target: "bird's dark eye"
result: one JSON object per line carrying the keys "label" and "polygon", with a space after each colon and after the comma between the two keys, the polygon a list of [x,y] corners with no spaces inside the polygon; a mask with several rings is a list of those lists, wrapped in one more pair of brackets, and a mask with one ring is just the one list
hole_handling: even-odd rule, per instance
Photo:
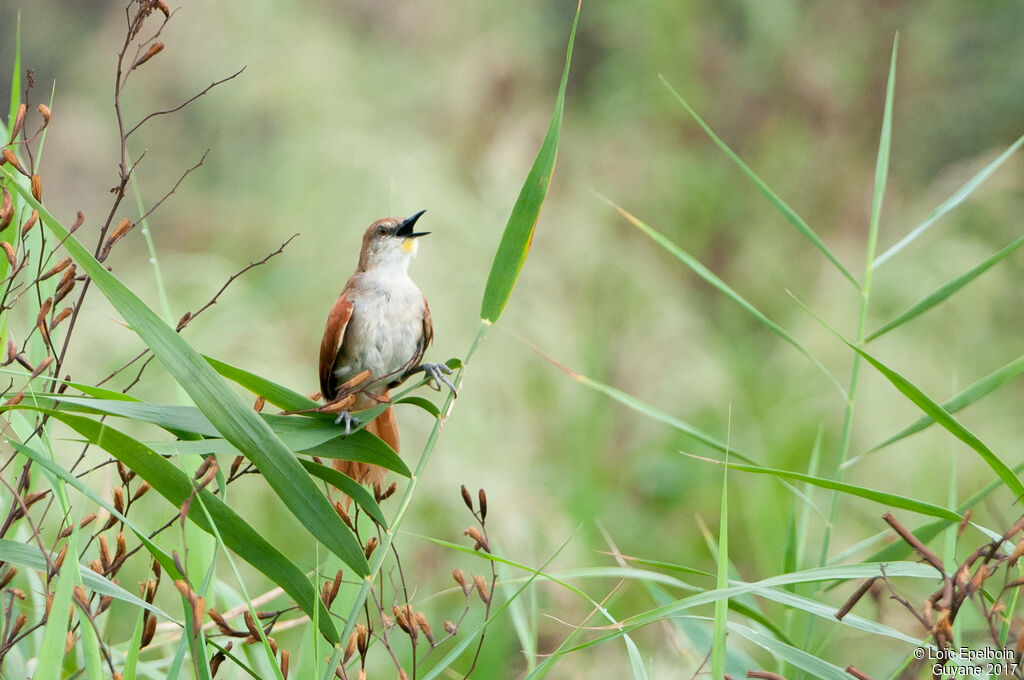
{"label": "bird's dark eye", "polygon": [[389,232],[389,231],[387,227],[382,225],[383,226],[379,226],[377,230],[378,234],[382,236],[386,236]]}

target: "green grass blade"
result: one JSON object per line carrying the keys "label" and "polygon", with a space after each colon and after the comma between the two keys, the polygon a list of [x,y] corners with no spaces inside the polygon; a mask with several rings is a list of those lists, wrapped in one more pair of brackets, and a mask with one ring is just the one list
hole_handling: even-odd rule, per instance
{"label": "green grass blade", "polygon": [[899,495],[824,478],[816,477],[801,473],[785,470],[718,461],[690,454],[683,454],[692,458],[714,463],[740,471],[771,475],[783,479],[788,479],[866,499],[890,507],[898,508],[930,516],[956,521],[960,521],[962,517],[958,513],[940,506]]}
{"label": "green grass blade", "polygon": [[204,359],[222,376],[233,381],[257,395],[264,397],[269,403],[286,411],[300,411],[318,407],[319,403],[305,396],[262,377],[205,355]]}
{"label": "green grass blade", "polygon": [[941,218],[957,207],[1024,144],[1024,134],[1015,141],[998,157],[986,166],[961,187],[949,198],[932,211],[922,223],[916,227],[906,236],[887,250],[874,261],[873,266],[877,267],[904,248]]}
{"label": "green grass blade", "polygon": [[312,461],[300,460],[304,468],[312,475],[325,481],[347,495],[387,531],[387,522],[377,502],[367,489],[349,477],[331,467],[318,464]]}
{"label": "green grass blade", "polygon": [[632,224],[641,230],[659,245],[673,255],[708,283],[732,300],[770,330],[795,348],[825,374],[845,398],[846,394],[841,384],[815,357],[784,329],[767,317],[727,284],[696,259],[658,231],[605,197],[598,195]]}
{"label": "green grass blade", "polygon": [[[31,680],[58,680],[62,677],[61,670],[69,622],[66,614],[69,610],[74,583],[75,567],[72,562],[65,562],[65,566],[59,572],[56,578],[56,589],[50,610],[55,616],[44,626],[42,641],[38,651],[38,663]],[[72,555],[78,555],[78,531],[76,526],[69,538],[67,551]],[[47,568],[44,563],[41,568]]]}
{"label": "green grass blade", "polygon": [[868,342],[907,322],[939,304],[968,284],[1024,244],[1023,236],[966,272],[946,283],[930,293],[921,300],[867,336],[864,342]]}
{"label": "green grass blade", "polygon": [[[941,404],[942,409],[952,414],[978,401],[1010,380],[1024,373],[1024,356],[1022,356],[980,379]],[[865,453],[873,453],[896,442],[925,429],[936,422],[929,416],[925,415],[869,450]]]}
{"label": "green grass blade", "polygon": [[21,101],[21,14],[19,9],[16,17],[12,74],[11,78],[9,112],[5,128],[3,131],[4,143],[9,135],[9,130],[14,123]]}
{"label": "green grass blade", "polygon": [[[726,452],[726,464],[723,468],[720,508],[720,521],[717,551],[717,565],[716,588],[724,590],[729,587],[728,503],[728,452]],[[714,609],[713,637],[711,657],[712,680],[724,680],[726,664],[726,641],[730,600],[728,597],[715,602]]]}
{"label": "green grass blade", "polygon": [[[354,535],[343,523],[328,501],[286,446],[262,419],[235,393],[203,358],[152,310],[110,272],[33,197],[28,189],[12,182],[25,201],[38,211],[40,220],[63,244],[67,251],[158,358],[164,366],[221,434],[254,463],[282,503],[306,529],[358,574],[365,575],[369,572],[369,565]],[[0,172],[13,181],[13,169],[0,165]]]}
{"label": "green grass blade", "polygon": [[122,676],[123,680],[136,680],[136,671],[141,650],[141,641],[143,632],[144,612],[140,609],[137,614],[132,636],[128,644],[125,660],[122,671]]}
{"label": "green grass blade", "polygon": [[944,409],[903,376],[886,366],[873,356],[852,344],[847,343],[853,350],[870,363],[898,390],[927,415],[976,452],[1003,481],[1012,492],[1015,498],[1024,498],[1024,485],[1006,464],[974,434],[955,419]]}
{"label": "green grass blade", "polygon": [[580,9],[578,5],[569,40],[564,68],[549,128],[510,215],[494,258],[483,295],[480,315],[483,320],[492,324],[496,322],[506,305],[527,256],[541,208],[545,198],[556,161],[567,84],[574,40],[579,18]]}
{"label": "green grass blade", "polygon": [[[83,583],[90,589],[102,595],[108,595],[116,599],[150,611],[168,620],[174,620],[171,616],[159,608],[146,602],[89,569],[81,569]],[[0,539],[0,560],[28,568],[43,571],[47,569],[46,561],[38,547],[9,539]],[[57,555],[51,554],[51,559],[55,559]]]}
{"label": "green grass blade", "polygon": [[738,623],[732,622],[729,626],[729,630],[741,636],[772,654],[776,659],[780,659],[813,675],[811,676],[824,680],[849,680],[850,676],[841,668],[807,652],[782,642],[771,636]]}
{"label": "green grass blade", "polygon": [[864,290],[870,291],[870,276],[876,252],[881,211],[884,198],[890,160],[892,135],[892,125],[896,66],[899,41],[898,31],[894,38],[887,82],[882,125],[876,162],[871,212],[870,216],[866,271]]}
{"label": "green grass blade", "polygon": [[860,289],[860,284],[804,220],[773,191],[765,183],[751,168],[716,135],[710,127],[667,81],[663,76],[659,75],[660,80],[669,91],[680,103],[688,113],[711,139],[739,168],[755,185],[771,204],[778,211],[805,237],[813,243],[839,271],[845,277],[856,287]]}
{"label": "green grass blade", "polygon": [[[308,615],[312,615],[315,607],[322,606],[314,588],[301,570],[218,497],[203,489],[200,493],[202,502],[219,529],[225,545],[282,588]],[[36,408],[69,426],[92,443],[102,448],[122,462],[147,482],[175,508],[179,508],[192,491],[192,480],[174,465],[141,443],[107,425],[88,418],[57,411]],[[321,632],[333,644],[341,639],[329,615],[325,611],[320,613]],[[193,503],[188,516],[195,524],[208,533],[213,533],[199,504]]]}

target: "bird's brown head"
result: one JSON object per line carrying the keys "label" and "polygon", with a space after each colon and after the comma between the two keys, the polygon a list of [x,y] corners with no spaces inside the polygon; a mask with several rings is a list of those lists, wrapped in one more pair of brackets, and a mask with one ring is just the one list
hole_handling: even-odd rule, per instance
{"label": "bird's brown head", "polygon": [[407,218],[386,218],[375,221],[366,231],[363,238],[359,264],[359,269],[363,271],[377,267],[399,267],[404,269],[417,251],[419,237],[429,234],[429,232],[415,232],[413,227],[426,210],[422,210]]}

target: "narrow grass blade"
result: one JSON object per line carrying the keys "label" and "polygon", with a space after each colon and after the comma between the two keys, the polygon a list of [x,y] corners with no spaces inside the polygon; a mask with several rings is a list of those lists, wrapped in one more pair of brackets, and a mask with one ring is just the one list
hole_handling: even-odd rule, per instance
{"label": "narrow grass blade", "polygon": [[[171,616],[159,608],[146,602],[89,569],[81,569],[82,580],[87,587],[102,595],[108,595],[116,599],[150,611],[167,620],[174,620]],[[0,539],[0,561],[9,562],[30,569],[46,571],[47,565],[44,556],[37,546],[31,545],[8,539]],[[55,559],[57,555],[51,554],[51,559]]]}
{"label": "narrow grass blade", "polygon": [[852,344],[847,343],[851,348],[875,367],[895,387],[927,415],[979,454],[990,467],[1006,484],[1016,499],[1024,498],[1024,485],[1006,464],[974,434],[950,415],[946,410],[932,400],[906,378],[886,366],[873,356]]}
{"label": "narrow grass blade", "polygon": [[579,18],[580,9],[579,3],[570,35],[566,56],[566,60],[549,128],[510,215],[492,264],[481,303],[481,317],[485,322],[495,323],[506,305],[527,256],[541,208],[545,198],[556,161],[567,84],[574,40]]}
{"label": "narrow grass blade", "polygon": [[691,269],[703,279],[737,304],[770,330],[795,348],[825,374],[845,398],[846,394],[842,386],[834,376],[794,338],[780,326],[767,317],[727,284],[691,255],[682,249],[662,234],[610,200],[597,194],[607,203],[632,224],[638,228]]}
{"label": "narrow grass blade", "polygon": [[[726,464],[723,468],[720,508],[720,521],[717,551],[717,566],[716,589],[727,590],[729,583],[728,507],[728,451],[726,457]],[[726,663],[726,640],[730,599],[726,597],[715,602],[714,607],[713,638],[711,656],[712,678],[724,678]]]}
{"label": "narrow grass blade", "polygon": [[[42,641],[38,650],[38,663],[32,678],[36,680],[59,680],[62,676],[61,672],[69,620],[66,614],[69,610],[74,583],[75,565],[66,561],[65,568],[61,568],[56,578],[56,585],[54,597],[50,610],[57,613],[53,620],[49,620],[43,631]],[[69,538],[68,551],[71,555],[78,555],[77,526]]]}
{"label": "narrow grass blade", "polygon": [[141,641],[143,632],[144,616],[144,612],[140,609],[137,614],[132,636],[128,644],[126,656],[122,671],[122,680],[136,680],[136,671],[141,650]]}
{"label": "narrow grass blade", "polygon": [[[951,415],[978,401],[1010,380],[1024,373],[1024,355],[1009,363],[975,382],[941,404],[941,408]],[[925,415],[869,450],[865,453],[873,453],[896,442],[925,429],[936,422],[929,416]]]}
{"label": "narrow grass blade", "polygon": [[304,468],[312,475],[325,481],[350,497],[355,503],[369,514],[386,531],[388,524],[377,502],[367,489],[346,475],[330,467],[318,464],[312,461],[300,460]]}
{"label": "narrow grass blade", "polygon": [[296,392],[257,375],[208,356],[204,355],[204,359],[222,376],[237,383],[257,395],[263,397],[270,403],[286,411],[299,411],[319,407],[318,402]]}
{"label": "narrow grass blade", "polygon": [[771,636],[738,623],[732,622],[729,626],[729,630],[741,636],[772,654],[776,659],[780,659],[806,671],[814,677],[824,680],[849,680],[850,676],[841,668],[823,660],[812,654],[782,642]]}
{"label": "narrow grass blade", "polygon": [[11,78],[9,112],[5,127],[3,131],[4,142],[6,142],[11,126],[13,126],[21,100],[21,56],[20,52],[21,48],[21,14],[19,9],[16,16],[14,43],[13,65]]}
{"label": "narrow grass blade", "polygon": [[[326,498],[285,445],[270,428],[224,381],[204,359],[151,309],[109,271],[32,196],[30,190],[12,182],[25,201],[38,212],[40,220],[62,243],[67,251],[146,344],[224,438],[229,441],[254,463],[287,510],[293,514],[306,529],[359,575],[367,575],[369,565],[354,535],[342,522]],[[13,169],[0,165],[0,173],[12,180]]]}
{"label": "narrow grass blade", "polygon": [[946,283],[930,293],[921,300],[867,336],[864,342],[868,342],[907,322],[932,308],[945,300],[1016,250],[1024,243],[1023,236],[966,272]]}
{"label": "narrow grass blade", "polygon": [[663,84],[711,139],[739,168],[755,185],[771,204],[778,211],[831,262],[843,276],[849,280],[855,287],[860,288],[860,285],[856,279],[803,219],[774,192],[764,182],[753,170],[714,133],[710,127],[667,81],[664,76],[658,75]]}
{"label": "narrow grass blade", "polygon": [[[880,219],[888,173],[891,148],[895,77],[899,38],[898,31],[894,37],[887,83],[883,117],[876,163],[868,239],[866,271],[864,287],[865,296],[870,289],[871,272],[876,252]],[[867,309],[864,305],[862,312]]]}
{"label": "narrow grass blade", "polygon": [[867,499],[890,508],[898,508],[930,516],[956,521],[960,521],[962,517],[958,513],[940,506],[899,495],[824,478],[816,477],[792,471],[720,461],[683,453],[692,458],[710,462],[741,471],[768,475],[784,479],[799,481],[819,487]]}
{"label": "narrow grass blade", "polygon": [[[306,576],[301,570],[218,497],[202,489],[199,494],[206,509],[217,525],[226,547],[244,559],[282,588],[311,617],[314,609],[323,606]],[[102,448],[133,470],[176,508],[180,508],[183,503],[193,492],[192,482],[188,476],[168,461],[139,442],[109,426],[89,418],[58,411],[35,408],[69,426],[92,443]],[[320,615],[321,632],[332,643],[340,642],[340,638],[329,615],[324,610]],[[195,524],[208,533],[212,533],[211,527],[198,503],[193,503],[188,516]]]}
{"label": "narrow grass blade", "polygon": [[904,248],[941,218],[957,207],[1024,144],[1024,134],[1015,141],[998,157],[986,166],[961,187],[950,197],[929,214],[925,220],[902,239],[887,250],[874,261],[873,266],[877,267]]}

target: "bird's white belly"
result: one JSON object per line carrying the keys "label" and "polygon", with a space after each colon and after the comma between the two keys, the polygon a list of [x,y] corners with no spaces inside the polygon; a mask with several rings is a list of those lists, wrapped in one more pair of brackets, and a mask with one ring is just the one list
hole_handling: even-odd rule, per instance
{"label": "bird's white belly", "polygon": [[335,368],[335,374],[342,382],[366,370],[371,370],[373,382],[367,385],[370,392],[382,391],[389,382],[399,379],[404,371],[412,367],[411,363],[420,352],[423,334],[424,303],[422,294],[407,276],[404,281],[390,281],[387,287],[377,285],[369,280],[360,295],[353,296],[353,312],[345,331],[340,359]]}

